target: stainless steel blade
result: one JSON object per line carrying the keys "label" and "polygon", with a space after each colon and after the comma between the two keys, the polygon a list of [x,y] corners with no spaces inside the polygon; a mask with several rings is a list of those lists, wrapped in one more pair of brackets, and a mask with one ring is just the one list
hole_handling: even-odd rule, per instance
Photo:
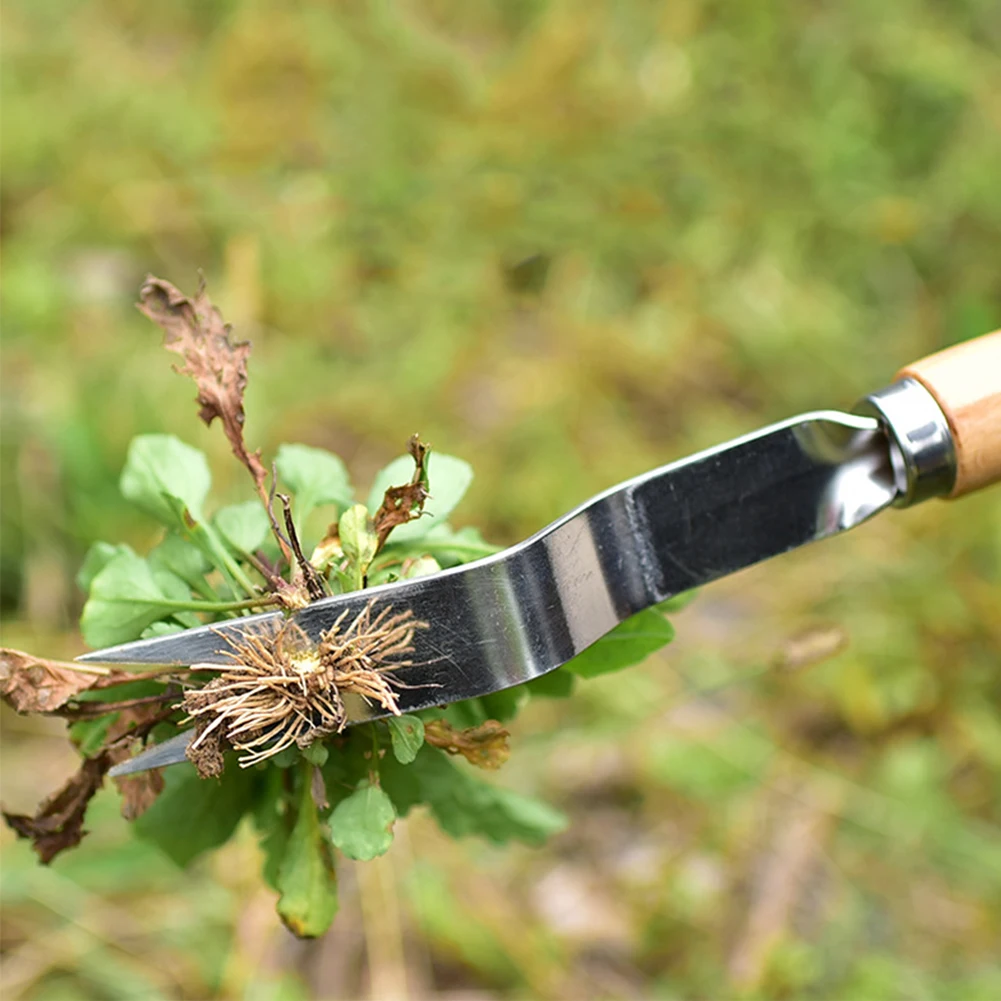
{"label": "stainless steel blade", "polygon": [[[405,712],[472,698],[522,683],[559,667],[631,615],[665,599],[801,545],[848,530],[894,502],[897,494],[888,440],[875,419],[824,410],[794,418],[632,479],[595,497],[524,542],[488,558],[431,576],[318,601],[296,614],[295,622],[315,640],[347,609],[352,617],[368,605],[408,608],[430,627],[415,634],[415,665],[401,672],[400,709]],[[86,654],[80,661],[118,664],[231,663],[229,639],[238,640],[249,629],[267,628],[281,621],[281,613],[267,613]],[[348,709],[353,723],[385,716],[386,712],[359,700]],[[116,775],[157,765],[139,763],[144,754],[116,769]]]}

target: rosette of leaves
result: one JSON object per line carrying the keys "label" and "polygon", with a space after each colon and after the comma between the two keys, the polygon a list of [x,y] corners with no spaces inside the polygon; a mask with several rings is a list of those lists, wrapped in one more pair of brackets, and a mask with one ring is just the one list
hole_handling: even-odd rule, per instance
{"label": "rosette of leaves", "polygon": [[[662,610],[653,609],[634,617],[560,669],[519,688],[413,715],[399,714],[388,669],[404,667],[409,630],[435,626],[408,620],[407,613],[346,624],[356,653],[358,636],[381,637],[360,665],[337,661],[335,637],[328,639],[325,657],[309,655],[327,671],[315,689],[333,706],[323,726],[299,727],[283,723],[281,699],[265,706],[275,727],[255,730],[246,721],[240,678],[292,656],[275,650],[277,637],[258,638],[258,650],[236,652],[233,670],[193,666],[131,672],[56,662],[14,650],[0,650],[0,693],[18,711],[64,716],[83,761],[78,772],[30,816],[3,813],[8,825],[32,842],[43,863],[82,841],[86,806],[111,768],[148,742],[166,739],[193,723],[213,734],[190,753],[191,763],[117,778],[124,817],[182,867],[229,839],[244,818],[251,818],[264,850],[263,878],[278,892],[277,913],[296,935],[312,938],[327,929],[337,911],[336,856],[369,861],[390,849],[395,821],[416,807],[427,807],[446,834],[538,843],[565,824],[553,807],[479,779],[471,768],[497,769],[509,755],[507,724],[527,697],[569,696],[576,679],[634,664],[673,638]],[[473,479],[467,462],[435,452],[414,436],[406,454],[382,469],[363,501],[357,496],[343,461],[327,451],[295,443],[280,446],[270,470],[243,439],[248,344],[236,342],[203,289],[190,299],[165,281],[149,277],[142,287],[139,308],[163,329],[165,346],[184,360],[178,371],[194,378],[202,420],[221,423],[234,455],[249,472],[257,499],[218,508],[210,504],[211,474],[204,454],[171,435],[142,435],[132,440],[120,480],[121,494],[162,526],[162,539],[145,555],[123,544],[94,543],[76,579],[88,596],[80,622],[83,639],[94,648],[155,636],[268,608],[293,611],[320,597],[435,572],[497,552],[473,529],[454,530],[447,520]],[[348,727],[332,701],[341,689],[359,692],[391,713],[387,719]]]}

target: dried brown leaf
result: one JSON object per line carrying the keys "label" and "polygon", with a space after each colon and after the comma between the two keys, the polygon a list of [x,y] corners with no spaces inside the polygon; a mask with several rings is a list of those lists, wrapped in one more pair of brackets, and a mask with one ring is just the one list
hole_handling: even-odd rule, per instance
{"label": "dried brown leaf", "polygon": [[381,549],[394,528],[420,517],[425,502],[429,496],[428,485],[427,460],[430,453],[430,446],[420,441],[418,435],[413,435],[408,444],[408,450],[415,462],[415,470],[410,483],[401,486],[387,488],[381,504],[373,519],[374,530],[378,539],[377,549]]}
{"label": "dried brown leaf", "polygon": [[149,808],[164,789],[164,778],[160,769],[153,769],[113,779],[122,796],[121,815],[128,821],[133,821]]}
{"label": "dried brown leaf", "polygon": [[230,338],[230,328],[208,296],[202,282],[194,298],[189,298],[167,281],[148,275],[140,291],[139,310],[164,330],[164,347],[182,356],[185,364],[174,369],[193,378],[198,388],[199,417],[208,425],[218,417],[235,455],[251,473],[259,493],[265,498],[264,485],[268,473],[258,452],[249,452],[242,436],[245,417],[243,398],[247,382],[247,361],[251,348],[249,342],[233,342]]}
{"label": "dried brown leaf", "polygon": [[[117,764],[128,759],[137,743],[148,735],[152,728],[175,710],[154,703],[136,705],[122,711],[109,729],[104,750],[109,756],[112,764]],[[153,769],[131,775],[113,779],[122,796],[121,813],[126,820],[134,820],[150,807],[164,787],[164,780],[160,769]]]}
{"label": "dried brown leaf", "polygon": [[[85,759],[76,773],[55,793],[41,803],[33,816],[3,812],[4,821],[20,836],[32,840],[34,849],[43,863],[47,864],[61,852],[80,843],[85,833],[83,825],[88,804],[103,783],[105,774],[114,765],[129,758],[135,741],[146,736],[155,725],[174,712],[173,708],[164,709],[157,705],[144,705],[122,711],[110,728],[103,747],[94,755]],[[115,780],[123,795],[122,814],[126,819],[133,820],[149,807],[163,788],[163,779],[159,771],[155,770]]]}
{"label": "dried brown leaf", "polygon": [[37,657],[25,652],[8,648],[0,648],[0,696],[18,712],[54,713],[76,695],[85,690],[106,687],[131,679],[123,673],[104,669],[83,668],[78,665]]}
{"label": "dried brown leaf", "polygon": [[510,733],[497,720],[488,720],[478,726],[458,731],[445,720],[439,719],[425,723],[425,742],[444,750],[451,755],[461,754],[472,764],[478,767],[492,770],[500,768],[508,759],[510,752],[508,740]]}
{"label": "dried brown leaf", "polygon": [[32,840],[34,849],[43,863],[47,864],[62,851],[78,844],[84,836],[83,823],[87,805],[102,784],[104,776],[113,763],[112,754],[103,750],[95,757],[85,759],[77,773],[68,780],[62,788],[42,802],[33,817],[3,812],[4,821],[20,836]]}

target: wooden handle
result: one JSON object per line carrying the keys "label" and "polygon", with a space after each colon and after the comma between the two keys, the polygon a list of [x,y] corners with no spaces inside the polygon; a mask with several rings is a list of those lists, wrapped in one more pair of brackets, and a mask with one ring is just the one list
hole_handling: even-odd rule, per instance
{"label": "wooden handle", "polygon": [[908,377],[920,382],[933,396],[946,416],[956,448],[957,474],[955,485],[949,496],[958,497],[1001,480],[1001,330],[948,348],[907,366],[897,374],[897,380]]}

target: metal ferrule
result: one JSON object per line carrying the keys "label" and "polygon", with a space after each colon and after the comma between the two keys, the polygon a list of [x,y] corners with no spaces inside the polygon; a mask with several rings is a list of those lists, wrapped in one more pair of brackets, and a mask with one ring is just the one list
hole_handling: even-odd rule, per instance
{"label": "metal ferrule", "polygon": [[898,493],[893,506],[907,507],[933,497],[947,495],[953,488],[956,477],[956,458],[954,442],[946,417],[934,398],[923,385],[911,378],[905,378],[869,395],[856,405],[854,412],[877,418],[886,431],[890,442],[890,456]]}

